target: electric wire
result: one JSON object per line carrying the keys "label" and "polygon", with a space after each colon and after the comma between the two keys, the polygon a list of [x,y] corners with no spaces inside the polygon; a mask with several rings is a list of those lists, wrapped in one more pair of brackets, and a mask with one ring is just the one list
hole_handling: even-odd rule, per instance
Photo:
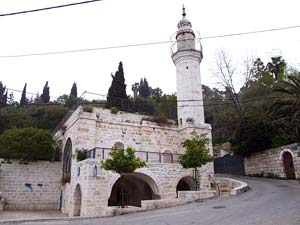
{"label": "electric wire", "polygon": [[88,1],[78,2],[72,3],[61,5],[54,6],[42,8],[37,9],[27,10],[16,12],[1,14],[0,13],[0,17],[10,16],[22,14],[36,12],[48,10],[61,8],[73,6],[78,5],[86,4],[96,2],[101,1],[103,0],[90,0]]}
{"label": "electric wire", "polygon": [[[173,41],[168,40],[170,41],[159,41],[155,42],[139,43],[122,45],[112,46],[101,47],[89,48],[78,49],[68,50],[58,51],[46,52],[30,53],[11,55],[0,55],[0,58],[11,58],[26,57],[35,56],[52,55],[65,54],[83,52],[97,51],[113,49],[117,49],[135,47],[148,46],[166,44],[171,44],[175,42]],[[197,40],[201,40],[214,39],[231,37],[235,36],[239,36],[255,34],[262,33],[278,31],[293,29],[300,28],[300,25],[294,25],[296,26],[291,26],[276,28],[261,30],[252,31],[235,33],[218,35],[196,38]],[[186,41],[189,39],[185,40]]]}

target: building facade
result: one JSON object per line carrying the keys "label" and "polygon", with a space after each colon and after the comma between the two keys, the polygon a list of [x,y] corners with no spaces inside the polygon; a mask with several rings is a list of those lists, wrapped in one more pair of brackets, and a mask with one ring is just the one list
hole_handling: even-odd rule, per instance
{"label": "building facade", "polygon": [[[209,144],[210,154],[212,154],[211,134],[211,126],[204,123],[204,115],[200,71],[200,65],[202,58],[202,49],[196,46],[196,35],[192,29],[192,25],[183,11],[183,18],[179,21],[176,36],[176,44],[172,59],[176,67],[178,110],[178,126],[174,123],[163,125],[148,121],[145,116],[123,112],[113,113],[108,109],[96,108],[86,110],[84,106],[79,107],[65,120],[60,129],[56,131],[55,136],[63,142],[63,176],[64,184],[61,191],[61,211],[71,216],[98,216],[113,215],[115,208],[125,201],[129,206],[153,208],[163,205],[182,203],[185,199],[177,200],[184,196],[189,196],[180,192],[194,190],[198,185],[194,178],[193,169],[184,169],[178,162],[178,156],[186,150],[180,145],[186,138],[191,138],[196,134],[205,134],[210,140]],[[146,162],[146,167],[138,169],[134,173],[121,176],[111,171],[107,171],[101,168],[101,161],[106,160],[113,146],[124,147],[133,147],[136,151],[136,155]],[[202,190],[207,190],[210,184],[209,175],[213,174],[213,164],[210,163],[200,168],[200,172],[196,176]],[[75,159],[76,152],[88,148],[88,159],[79,162]]]}

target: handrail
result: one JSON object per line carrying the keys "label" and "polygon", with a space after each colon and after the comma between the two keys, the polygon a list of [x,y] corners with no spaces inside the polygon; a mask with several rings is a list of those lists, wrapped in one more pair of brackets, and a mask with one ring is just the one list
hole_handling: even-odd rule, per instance
{"label": "handrail", "polygon": [[[154,160],[150,160],[149,154],[150,155],[157,155],[157,159],[155,160],[154,161],[159,161],[157,162],[162,163],[162,155],[164,157],[169,156],[168,160],[165,161],[169,161],[171,161],[167,163],[176,163],[177,161],[178,156],[182,155],[182,154],[166,152],[167,153],[148,151],[136,150],[135,152],[138,154],[145,154],[145,161],[147,162],[152,161]],[[99,158],[103,160],[107,159],[107,152],[109,152],[113,150],[112,148],[99,147],[95,147],[87,151],[88,158],[94,158]],[[96,151],[102,151],[100,155],[97,156]],[[166,160],[163,160],[164,161]]]}
{"label": "handrail", "polygon": [[220,196],[221,193],[219,185],[216,181],[211,175],[210,173],[209,175],[208,175],[211,180],[213,181],[216,186],[217,195]]}

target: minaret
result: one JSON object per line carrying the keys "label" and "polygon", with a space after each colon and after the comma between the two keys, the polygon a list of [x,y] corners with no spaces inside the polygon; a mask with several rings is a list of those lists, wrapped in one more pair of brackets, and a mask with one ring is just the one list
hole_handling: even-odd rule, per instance
{"label": "minaret", "polygon": [[200,64],[203,57],[201,45],[198,47],[196,47],[196,36],[192,28],[191,22],[186,19],[186,15],[184,5],[183,8],[182,18],[177,25],[178,29],[176,33],[176,45],[177,49],[175,51],[172,55],[172,59],[176,67],[177,91],[177,96],[178,122],[179,126],[184,127],[191,126],[195,126],[199,125],[204,124],[204,113],[203,104],[202,89],[200,73]]}

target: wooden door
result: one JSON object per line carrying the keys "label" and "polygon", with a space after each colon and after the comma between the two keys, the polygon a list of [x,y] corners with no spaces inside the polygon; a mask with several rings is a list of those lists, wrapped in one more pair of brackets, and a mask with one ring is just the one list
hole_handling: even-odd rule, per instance
{"label": "wooden door", "polygon": [[295,179],[295,172],[294,168],[293,159],[292,155],[288,152],[285,152],[283,156],[284,162],[284,166],[287,180],[288,179]]}

